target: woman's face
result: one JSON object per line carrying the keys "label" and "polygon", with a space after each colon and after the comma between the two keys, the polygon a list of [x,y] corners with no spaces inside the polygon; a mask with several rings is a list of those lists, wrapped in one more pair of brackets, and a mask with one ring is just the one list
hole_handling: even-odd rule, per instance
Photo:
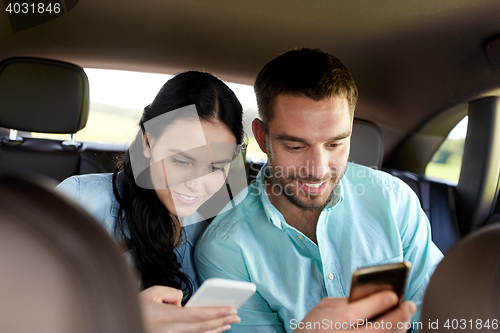
{"label": "woman's face", "polygon": [[236,139],[232,133],[224,124],[217,120],[211,122],[188,118],[175,120],[158,138],[148,140],[151,148],[144,146],[144,155],[151,159],[150,175],[156,194],[165,207],[173,214],[182,217],[190,216],[224,184],[231,160],[236,147]]}

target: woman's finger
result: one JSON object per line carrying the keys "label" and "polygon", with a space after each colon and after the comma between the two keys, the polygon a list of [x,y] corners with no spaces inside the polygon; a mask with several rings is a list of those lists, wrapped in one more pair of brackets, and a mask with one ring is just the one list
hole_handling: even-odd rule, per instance
{"label": "woman's finger", "polygon": [[181,306],[183,296],[183,292],[181,290],[169,287],[163,286],[153,286],[144,290],[139,293],[139,298],[141,301],[145,300],[152,301],[160,303],[166,303],[174,305]]}
{"label": "woman's finger", "polygon": [[235,315],[231,316],[204,321],[198,321],[194,322],[194,321],[188,323],[184,323],[183,330],[178,332],[187,333],[197,333],[201,332],[208,333],[216,333],[223,332],[230,329],[230,325],[238,323],[241,321],[239,317]]}
{"label": "woman's finger", "polygon": [[234,308],[228,307],[198,307],[186,308],[185,307],[178,309],[183,311],[176,311],[176,317],[180,320],[188,322],[202,322],[225,317],[236,316],[237,312]]}

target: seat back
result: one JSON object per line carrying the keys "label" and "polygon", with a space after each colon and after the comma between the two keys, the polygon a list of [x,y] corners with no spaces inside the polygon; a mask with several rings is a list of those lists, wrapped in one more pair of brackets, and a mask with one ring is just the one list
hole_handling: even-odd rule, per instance
{"label": "seat back", "polygon": [[[424,298],[420,322],[424,325],[420,332],[458,331],[462,332],[481,331],[500,331],[500,326],[498,322],[500,318],[500,223],[496,223],[470,234],[450,250],[438,266],[430,281]],[[439,327],[428,326],[438,321]],[[444,326],[448,321],[449,329]],[[482,325],[476,327],[480,320]],[[492,325],[495,320],[497,325]],[[500,222],[498,218],[496,222]]]}
{"label": "seat back", "polygon": [[50,189],[53,184],[45,186],[16,176],[0,176],[0,296],[0,332],[65,332],[121,332],[141,333],[142,327],[135,278],[123,255],[123,250],[109,236],[105,230],[84,211]]}
{"label": "seat back", "polygon": [[[74,134],[86,125],[89,107],[89,86],[87,77],[82,68],[69,63],[45,59],[20,57],[6,59],[0,63],[0,126],[11,130],[9,136],[1,137],[0,150],[0,171],[23,170],[48,176],[58,181],[79,173],[80,158],[79,153],[80,147],[78,143],[74,141]],[[41,139],[26,137],[22,138],[17,135],[17,130],[29,132],[68,134],[69,141]]]}
{"label": "seat back", "polygon": [[379,127],[374,123],[360,119],[354,119],[351,140],[351,149],[349,159],[349,161],[359,164],[380,169],[382,165],[383,159],[384,146],[383,137]]}

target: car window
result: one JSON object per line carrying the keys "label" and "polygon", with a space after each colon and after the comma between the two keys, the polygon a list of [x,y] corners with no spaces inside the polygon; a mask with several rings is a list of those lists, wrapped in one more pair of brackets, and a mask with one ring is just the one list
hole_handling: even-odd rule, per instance
{"label": "car window", "polygon": [[425,174],[428,176],[448,181],[457,184],[459,179],[463,154],[465,140],[467,129],[468,117],[466,116],[461,120],[449,134],[434,154],[431,160],[426,167]]}
{"label": "car window", "polygon": [[[85,71],[89,79],[90,95],[89,117],[86,127],[76,134],[76,141],[84,141],[118,143],[128,143],[137,129],[137,125],[144,107],[152,101],[164,83],[169,79],[171,75],[137,72],[86,68]],[[254,118],[258,117],[256,101],[252,86],[226,82],[235,93],[243,106],[245,131],[248,137],[247,158],[256,159],[266,158],[265,154],[261,152],[253,136],[251,129],[251,123]],[[32,133],[32,137],[67,140],[68,135],[63,135],[40,133]]]}

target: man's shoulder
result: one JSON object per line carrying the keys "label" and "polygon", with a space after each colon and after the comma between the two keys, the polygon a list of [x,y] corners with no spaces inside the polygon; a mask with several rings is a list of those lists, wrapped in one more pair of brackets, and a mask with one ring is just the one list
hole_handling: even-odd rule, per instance
{"label": "man's shoulder", "polygon": [[265,214],[260,197],[257,184],[251,184],[244,193],[244,197],[236,200],[238,203],[234,206],[217,215],[208,227],[199,242],[212,242],[216,240],[224,242],[238,239],[238,237],[234,237],[235,234],[243,234],[248,233],[251,229],[255,228],[255,223],[259,223]]}

